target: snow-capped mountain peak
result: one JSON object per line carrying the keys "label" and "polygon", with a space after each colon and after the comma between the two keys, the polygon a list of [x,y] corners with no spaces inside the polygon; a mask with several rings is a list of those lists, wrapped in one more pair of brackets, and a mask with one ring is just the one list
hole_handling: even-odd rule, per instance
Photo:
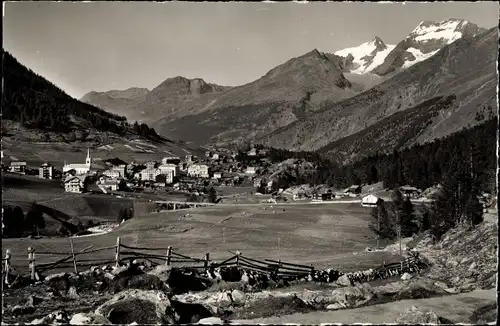
{"label": "snow-capped mountain peak", "polygon": [[464,30],[468,24],[468,22],[464,20],[454,19],[449,19],[441,22],[423,21],[408,35],[407,39],[412,39],[418,42],[426,42],[438,40],[442,40],[444,44],[445,43],[449,44],[462,37]]}
{"label": "snow-capped mountain peak", "polygon": [[335,52],[335,55],[350,59],[350,71],[353,73],[365,73],[369,72],[383,62],[386,56],[394,47],[394,45],[386,45],[379,37],[375,36],[371,41],[363,43],[361,45],[340,50]]}
{"label": "snow-capped mountain peak", "polygon": [[422,21],[405,39],[398,43],[392,52],[387,55],[383,63],[378,67],[372,69],[375,74],[384,75],[398,70],[401,68],[405,69],[429,58],[439,52],[443,47],[456,41],[462,38],[472,37],[486,30],[477,26],[477,25],[461,19],[450,19],[438,22],[430,21]]}

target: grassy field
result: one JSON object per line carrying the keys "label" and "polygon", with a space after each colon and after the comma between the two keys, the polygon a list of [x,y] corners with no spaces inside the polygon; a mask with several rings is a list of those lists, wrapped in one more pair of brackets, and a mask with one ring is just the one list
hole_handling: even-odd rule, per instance
{"label": "grassy field", "polygon": [[[299,206],[271,205],[248,207],[210,207],[150,214],[133,218],[107,234],[88,237],[74,238],[76,252],[92,244],[95,248],[115,245],[116,237],[120,236],[123,244],[142,247],[162,247],[173,246],[175,251],[194,257],[202,257],[209,251],[211,259],[220,261],[233,255],[229,251],[241,251],[245,256],[261,259],[280,259],[284,261],[311,264],[318,268],[335,268],[343,270],[356,270],[379,266],[384,259],[389,263],[400,258],[385,252],[364,252],[365,247],[374,245],[375,239],[368,227],[369,211],[358,204],[334,204],[317,206],[309,205]],[[40,251],[69,251],[69,238],[26,239],[3,239],[3,252],[8,248],[12,250],[13,265],[21,270],[27,270],[26,253],[27,246],[31,246]],[[114,258],[114,250],[94,253],[92,257],[106,260]],[[56,256],[39,256],[40,263],[58,260]]]}

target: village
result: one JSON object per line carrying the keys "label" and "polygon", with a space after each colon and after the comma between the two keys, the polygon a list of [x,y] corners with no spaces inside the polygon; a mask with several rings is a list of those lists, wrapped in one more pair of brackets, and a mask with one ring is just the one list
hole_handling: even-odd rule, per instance
{"label": "village", "polygon": [[[301,189],[290,192],[279,185],[276,179],[270,176],[269,170],[273,164],[267,155],[267,150],[252,148],[243,154],[245,159],[240,158],[241,154],[233,150],[221,149],[206,151],[204,156],[186,155],[182,158],[178,156],[165,156],[160,161],[151,160],[144,162],[126,162],[117,157],[105,160],[92,158],[91,150],[87,149],[86,163],[63,163],[61,169],[46,162],[35,168],[29,169],[26,161],[12,160],[9,165],[4,164],[2,151],[2,171],[16,174],[36,176],[41,179],[62,180],[61,185],[67,193],[77,193],[112,194],[120,196],[124,193],[152,193],[160,195],[173,192],[199,196],[206,195],[209,187],[255,187],[254,195],[270,195],[269,199],[263,200],[262,203],[275,203],[292,201],[310,201],[315,202],[350,199],[360,201],[363,207],[374,207],[383,198],[384,189],[377,191],[382,194],[361,192],[364,185],[353,185],[338,192],[329,188],[313,191]],[[408,185],[399,188],[403,195],[413,200],[422,198],[422,190]],[[385,194],[390,193],[387,188]]]}

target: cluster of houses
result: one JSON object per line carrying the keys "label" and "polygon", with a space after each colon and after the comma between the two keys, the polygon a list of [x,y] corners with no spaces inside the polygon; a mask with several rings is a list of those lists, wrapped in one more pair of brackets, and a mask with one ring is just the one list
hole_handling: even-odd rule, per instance
{"label": "cluster of houses", "polygon": [[[204,157],[199,158],[193,155],[187,155],[182,159],[176,156],[165,157],[159,162],[151,160],[142,165],[136,162],[127,163],[117,158],[104,161],[103,164],[96,164],[92,158],[89,149],[84,163],[63,164],[62,171],[57,171],[53,165],[45,163],[38,167],[38,177],[45,179],[56,179],[59,174],[61,178],[66,192],[80,193],[88,191],[91,184],[95,184],[103,193],[119,190],[129,190],[139,187],[148,187],[159,189],[170,185],[174,190],[191,190],[210,185],[231,186],[240,185],[244,180],[252,179],[259,170],[259,166],[247,166],[236,161],[236,152],[228,150],[207,151]],[[26,174],[28,163],[19,161],[12,161],[8,169],[11,173]],[[247,152],[248,157],[266,154],[254,148]]]}

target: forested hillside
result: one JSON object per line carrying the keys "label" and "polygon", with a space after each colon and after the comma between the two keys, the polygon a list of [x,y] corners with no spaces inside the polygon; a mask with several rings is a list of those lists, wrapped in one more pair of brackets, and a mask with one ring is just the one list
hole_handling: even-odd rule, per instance
{"label": "forested hillside", "polygon": [[424,189],[442,182],[447,176],[458,173],[465,173],[472,178],[475,185],[482,190],[494,192],[496,186],[497,152],[497,135],[498,121],[496,117],[469,129],[465,129],[449,136],[423,145],[418,145],[402,150],[395,150],[388,154],[375,154],[353,163],[342,165],[335,162],[326,160],[316,153],[300,152],[296,153],[279,149],[271,149],[270,154],[272,161],[277,162],[293,157],[303,158],[317,165],[316,173],[301,180],[294,180],[293,184],[306,183],[317,184],[324,183],[340,188],[355,184],[384,182],[384,187],[393,187],[409,184]]}
{"label": "forested hillside", "polygon": [[[71,97],[59,88],[21,64],[9,52],[3,51],[3,75],[2,118],[19,122],[26,127],[63,132],[68,132],[75,129],[82,129],[93,128],[97,130],[110,132],[122,135],[133,130],[125,118],[105,111],[96,107],[79,101]],[[156,137],[154,130],[145,125],[140,128],[140,135],[147,137]]]}

